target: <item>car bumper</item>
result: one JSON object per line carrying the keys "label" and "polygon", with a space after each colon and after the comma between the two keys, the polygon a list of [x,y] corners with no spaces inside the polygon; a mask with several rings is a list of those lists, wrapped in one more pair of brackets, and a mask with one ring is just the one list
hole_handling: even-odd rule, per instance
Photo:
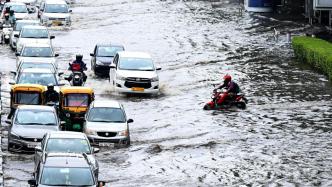
{"label": "car bumper", "polygon": [[48,21],[44,21],[44,25],[49,26],[69,26],[71,25],[71,21],[61,20],[46,20]]}
{"label": "car bumper", "polygon": [[159,93],[159,83],[158,81],[154,82],[151,82],[151,86],[148,88],[143,88],[145,89],[138,87],[128,87],[125,85],[125,81],[123,81],[117,80],[115,83],[115,91],[117,92],[124,93],[141,94],[155,94]]}
{"label": "car bumper", "polygon": [[8,142],[8,144],[11,144],[11,148],[13,151],[20,152],[33,152],[35,151],[35,147],[41,144],[39,143],[41,142],[35,142],[27,141],[19,139],[10,139]]}
{"label": "car bumper", "polygon": [[103,137],[95,135],[87,135],[88,138],[91,144],[91,145],[98,146],[102,143],[113,143],[118,144],[123,143],[129,140],[129,137],[125,136],[106,137]]}

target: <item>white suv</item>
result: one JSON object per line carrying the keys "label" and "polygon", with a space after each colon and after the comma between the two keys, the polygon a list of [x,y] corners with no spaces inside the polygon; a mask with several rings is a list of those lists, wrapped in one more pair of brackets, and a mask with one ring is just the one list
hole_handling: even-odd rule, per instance
{"label": "white suv", "polygon": [[71,18],[70,14],[73,10],[69,10],[69,7],[65,1],[59,0],[46,0],[41,3],[39,12],[38,13],[38,17],[39,15],[42,24],[48,26],[53,26],[51,25],[58,26],[62,26],[62,25],[66,26],[70,26],[71,24]]}
{"label": "white suv", "polygon": [[159,93],[159,77],[157,71],[162,69],[160,68],[156,68],[154,64],[150,55],[146,53],[140,52],[134,52],[122,51],[117,53],[117,54],[114,58],[113,62],[110,66],[110,82],[116,92],[127,93],[138,93],[155,94]]}

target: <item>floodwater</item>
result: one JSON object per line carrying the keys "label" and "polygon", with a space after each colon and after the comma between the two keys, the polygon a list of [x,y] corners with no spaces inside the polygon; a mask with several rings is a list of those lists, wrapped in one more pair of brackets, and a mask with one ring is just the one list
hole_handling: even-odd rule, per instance
{"label": "floodwater", "polygon": [[[158,97],[128,97],[112,93],[107,79],[96,77],[89,71],[87,85],[94,88],[98,99],[116,99],[123,103],[129,117],[136,121],[130,126],[132,145],[128,148],[104,148],[96,155],[101,167],[99,177],[112,186],[298,186],[332,186],[332,104],[331,100],[332,86],[327,77],[295,60],[286,35],[289,31],[294,35],[303,34],[309,27],[305,24],[272,19],[263,15],[239,14],[238,5],[232,1],[186,1],[164,0],[160,1],[144,0],[101,0],[89,1],[78,0],[73,6],[73,26],[68,29],[56,29],[51,32],[55,35],[54,45],[60,54],[59,60],[64,70],[76,53],[84,53],[84,60],[90,65],[89,55],[96,43],[113,42],[123,44],[127,50],[144,51],[149,52],[161,67],[160,77],[162,86],[161,93]],[[227,73],[231,74],[240,85],[249,100],[247,110],[232,109],[227,111],[203,111],[202,106],[209,100],[213,85],[221,82],[221,76]],[[27,180],[32,177],[33,166],[32,155],[7,153],[6,124],[2,123],[4,186],[27,186]],[[8,46],[1,46],[2,99],[4,111],[8,111],[9,71],[15,68],[15,56]],[[280,38],[276,41],[273,36],[273,27],[280,31]]]}

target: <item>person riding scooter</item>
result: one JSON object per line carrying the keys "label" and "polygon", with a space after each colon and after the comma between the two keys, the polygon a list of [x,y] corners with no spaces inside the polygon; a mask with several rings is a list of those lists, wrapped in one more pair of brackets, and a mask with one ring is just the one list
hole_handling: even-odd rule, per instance
{"label": "person riding scooter", "polygon": [[226,90],[222,95],[217,102],[219,104],[221,104],[225,102],[227,98],[228,99],[233,100],[238,93],[240,92],[240,88],[239,88],[238,84],[233,81],[232,82],[232,77],[228,74],[227,74],[222,78],[224,79],[224,83],[223,84],[219,86],[215,89],[214,90],[215,92],[218,88],[219,89],[225,88]]}
{"label": "person riding scooter", "polygon": [[[82,73],[83,75],[83,81],[85,82],[87,78],[87,77],[84,72],[85,71],[87,70],[86,63],[84,63],[82,59],[83,59],[83,55],[79,54],[76,55],[76,60],[73,61],[70,65],[68,69],[69,70],[74,71],[78,71]],[[72,78],[72,74],[68,79],[70,81],[71,81],[73,77]]]}
{"label": "person riding scooter", "polygon": [[14,12],[14,10],[10,10],[9,15],[9,20],[12,26],[14,26],[16,22],[16,18]]}
{"label": "person riding scooter", "polygon": [[5,18],[2,22],[2,28],[5,26],[11,25],[11,23],[9,19],[9,14],[5,14],[4,17]]}
{"label": "person riding scooter", "polygon": [[47,92],[46,90],[45,95],[46,103],[52,102],[54,103],[58,103],[59,101],[59,94],[58,92],[54,90],[54,86],[53,84],[49,84],[47,87]]}

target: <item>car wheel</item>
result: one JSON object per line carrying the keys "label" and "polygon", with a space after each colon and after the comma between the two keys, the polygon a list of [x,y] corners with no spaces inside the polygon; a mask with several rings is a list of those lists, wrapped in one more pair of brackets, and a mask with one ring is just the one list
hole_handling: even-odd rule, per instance
{"label": "car wheel", "polygon": [[8,152],[13,152],[12,146],[14,146],[12,144],[8,142],[8,147],[7,148]]}

